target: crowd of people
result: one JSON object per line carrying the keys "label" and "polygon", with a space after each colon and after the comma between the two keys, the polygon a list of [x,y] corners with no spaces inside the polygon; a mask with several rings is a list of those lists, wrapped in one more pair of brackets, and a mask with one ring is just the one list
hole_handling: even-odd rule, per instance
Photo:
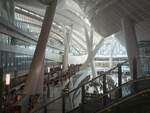
{"label": "crowd of people", "polygon": [[[57,66],[50,68],[50,73],[45,72],[45,75],[44,86],[48,87],[49,85],[54,84],[52,85],[57,85],[68,79],[78,71],[79,71],[80,65],[71,65],[67,68],[69,69],[65,71],[63,71],[62,67],[58,65],[59,66]],[[4,92],[8,94],[4,94],[3,98],[3,102],[4,102],[2,107],[4,112],[11,113],[20,113],[21,109],[21,107],[18,103],[22,100],[23,96],[22,94],[24,86],[20,86],[22,87],[18,89],[12,89],[13,87],[11,86],[17,86],[12,83],[15,83],[16,85],[16,82],[12,82],[9,87],[9,91],[4,90],[6,91]],[[28,103],[29,109],[29,110],[33,109],[33,108],[35,104],[38,99],[39,96],[35,95],[36,96],[31,96],[29,99],[29,105]],[[18,85],[20,85],[19,83],[18,81]],[[49,78],[47,76],[48,74]],[[20,81],[19,78],[18,80]],[[24,81],[25,83],[25,78]],[[6,89],[8,90],[7,87]],[[16,78],[17,80],[17,77]]]}

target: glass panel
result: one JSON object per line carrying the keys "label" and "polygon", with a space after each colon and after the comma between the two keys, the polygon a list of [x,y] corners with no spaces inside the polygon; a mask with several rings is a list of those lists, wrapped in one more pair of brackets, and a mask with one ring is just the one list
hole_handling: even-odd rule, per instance
{"label": "glass panel", "polygon": [[2,51],[2,59],[1,57],[2,61],[2,66],[4,70],[5,73],[6,71],[7,66],[6,63],[7,65],[6,58],[7,58],[5,53],[7,52]]}
{"label": "glass panel", "polygon": [[1,61],[2,55],[0,50],[0,69],[2,66],[2,59]]}
{"label": "glass panel", "polygon": [[138,46],[139,44],[140,58],[141,63],[142,67],[141,65],[142,71],[143,76],[150,76],[150,41],[143,41],[139,42]]}

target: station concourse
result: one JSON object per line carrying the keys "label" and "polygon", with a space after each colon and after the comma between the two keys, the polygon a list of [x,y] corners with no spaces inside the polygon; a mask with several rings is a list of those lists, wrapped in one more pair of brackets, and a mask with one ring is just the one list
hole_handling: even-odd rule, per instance
{"label": "station concourse", "polygon": [[0,113],[150,113],[150,0],[0,0]]}

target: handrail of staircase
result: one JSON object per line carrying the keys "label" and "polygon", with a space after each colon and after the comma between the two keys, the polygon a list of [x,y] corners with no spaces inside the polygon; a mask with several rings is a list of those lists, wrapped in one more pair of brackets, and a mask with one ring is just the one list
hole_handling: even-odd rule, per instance
{"label": "handrail of staircase", "polygon": [[142,77],[144,78],[140,78],[136,80],[131,80],[123,84],[122,85],[115,88],[107,92],[98,98],[102,98],[107,95],[111,93],[111,92],[115,92],[114,91],[119,89],[123,87],[124,86],[136,83],[140,81],[149,80],[150,80],[150,77]]}
{"label": "handrail of staircase", "polygon": [[98,78],[103,76],[109,73],[114,70],[118,67],[118,65],[122,65],[128,62],[129,61],[124,61],[126,62],[121,63],[114,67],[107,71],[96,77],[84,83],[76,88],[75,88],[67,93],[71,93],[75,91],[76,90],[77,90],[83,86],[84,86],[92,82]]}
{"label": "handrail of staircase", "polygon": [[[84,83],[76,88],[75,88],[72,90],[67,92],[67,94],[69,94],[75,91],[76,91],[86,85],[92,82],[98,78],[103,76],[109,73],[117,68],[119,67],[117,66],[121,66],[128,62],[128,60],[127,60],[124,62],[120,63],[116,66],[112,68],[98,76]],[[35,108],[29,113],[35,113],[40,110],[43,109],[44,109],[44,107],[49,105],[52,104],[58,100],[63,98],[65,96],[63,95],[61,96],[59,96],[59,97],[55,99],[50,101],[51,102],[47,102],[43,105],[37,108]]]}
{"label": "handrail of staircase", "polygon": [[[114,93],[112,92],[118,91],[123,88],[123,87],[128,85],[132,85],[132,87],[137,87],[136,86],[137,84],[135,83],[138,83],[142,81],[149,80],[150,82],[150,77],[148,76],[144,77],[142,77],[136,80],[132,80],[123,84],[122,85],[117,87],[113,89],[98,97],[96,98],[99,100],[105,101],[104,100],[104,98],[108,96],[108,95]],[[133,93],[132,91],[131,94],[129,94],[123,97],[124,96],[118,97],[110,102],[109,103],[105,103],[102,107],[102,108],[97,111],[101,110],[105,110],[103,108],[107,106],[108,108],[108,105],[113,105],[113,103],[114,101],[116,105],[117,104],[117,100],[120,99],[131,96],[132,93],[132,95],[137,93],[135,92],[138,90],[140,90],[139,93],[141,90],[142,89],[137,89],[135,88]],[[121,102],[119,101],[118,101],[119,103]],[[149,87],[150,89],[150,86],[148,86]],[[144,90],[146,90],[145,88]]]}

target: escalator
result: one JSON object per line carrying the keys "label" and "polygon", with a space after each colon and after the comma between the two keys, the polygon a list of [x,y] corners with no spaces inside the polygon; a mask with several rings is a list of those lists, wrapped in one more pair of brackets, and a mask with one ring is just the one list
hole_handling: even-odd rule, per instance
{"label": "escalator", "polygon": [[150,112],[150,90],[144,90],[146,91],[142,91],[136,94],[125,99],[123,99],[116,103],[109,106],[104,109],[99,111],[100,112],[95,112],[98,113],[146,113]]}
{"label": "escalator", "polygon": [[85,94],[84,101],[80,106],[73,110],[67,113],[149,113],[150,109],[150,77],[145,77],[134,81],[130,81],[115,89],[103,95],[93,94]]}
{"label": "escalator", "polygon": [[[150,110],[150,100],[149,102],[150,96],[150,78],[148,77],[133,81],[131,81],[125,84],[120,87],[113,90],[104,95],[95,97],[96,98],[91,98],[82,105],[83,108],[82,108],[85,113],[144,113]],[[85,99],[86,101],[86,96]]]}

